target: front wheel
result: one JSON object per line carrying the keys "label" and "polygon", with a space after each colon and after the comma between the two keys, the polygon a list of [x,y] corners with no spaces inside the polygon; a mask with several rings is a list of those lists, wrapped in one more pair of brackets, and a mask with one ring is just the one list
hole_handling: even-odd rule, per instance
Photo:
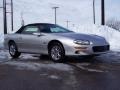
{"label": "front wheel", "polygon": [[65,57],[65,51],[63,47],[60,43],[53,43],[49,48],[49,55],[51,59],[55,62],[63,62]]}
{"label": "front wheel", "polygon": [[18,58],[21,54],[22,53],[18,52],[18,50],[17,46],[14,42],[10,42],[9,45],[9,51],[10,55],[14,58]]}

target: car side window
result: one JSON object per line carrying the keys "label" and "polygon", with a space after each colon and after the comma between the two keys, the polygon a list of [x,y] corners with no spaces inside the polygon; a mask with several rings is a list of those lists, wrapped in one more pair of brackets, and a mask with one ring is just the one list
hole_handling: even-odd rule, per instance
{"label": "car side window", "polygon": [[28,34],[39,33],[40,32],[38,27],[36,26],[28,26],[26,27],[22,30],[21,34]]}
{"label": "car side window", "polygon": [[50,27],[46,25],[40,25],[39,27],[41,32],[46,33],[51,33]]}

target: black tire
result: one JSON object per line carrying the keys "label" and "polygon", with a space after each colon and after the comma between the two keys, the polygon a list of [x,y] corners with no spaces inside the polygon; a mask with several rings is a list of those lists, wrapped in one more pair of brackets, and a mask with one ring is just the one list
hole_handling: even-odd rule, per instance
{"label": "black tire", "polygon": [[14,43],[16,42],[10,42],[9,45],[9,54],[10,54],[12,58],[18,58],[21,54],[22,53],[18,52],[18,49],[16,44]]}
{"label": "black tire", "polygon": [[60,62],[64,62],[65,56],[65,51],[61,43],[55,42],[51,45],[50,45],[49,49],[48,53],[49,51],[49,55],[51,59],[55,62],[62,63]]}
{"label": "black tire", "polygon": [[87,55],[89,56],[85,56],[84,58],[88,59],[92,59],[96,56],[94,55]]}

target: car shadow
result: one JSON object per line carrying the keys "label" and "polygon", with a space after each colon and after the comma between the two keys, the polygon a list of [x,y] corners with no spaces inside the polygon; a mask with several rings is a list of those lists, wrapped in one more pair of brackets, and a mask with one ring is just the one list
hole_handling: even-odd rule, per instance
{"label": "car shadow", "polygon": [[[90,63],[96,63],[95,59],[96,61],[96,58],[93,58],[89,59],[91,58],[79,57],[67,57],[63,60],[65,61],[61,63],[87,63],[85,62]],[[40,61],[48,61],[53,62],[50,58],[49,56],[41,56],[39,57]]]}
{"label": "car shadow", "polygon": [[65,61],[65,63],[96,63],[95,59],[96,61],[96,58],[92,58],[80,57],[67,57]]}
{"label": "car shadow", "polygon": [[[20,57],[15,59],[14,58],[10,58],[10,61],[14,61],[27,62],[31,62],[35,63],[33,62],[38,63],[54,63],[50,58],[50,57],[46,55],[47,56],[42,56],[38,55],[40,56],[36,55],[30,55],[28,56],[24,55]],[[104,61],[98,57],[91,58],[79,57],[66,57],[64,60],[64,62],[61,62],[65,64],[70,63],[75,63],[73,64],[78,63],[86,63],[95,64],[100,63],[104,63]]]}

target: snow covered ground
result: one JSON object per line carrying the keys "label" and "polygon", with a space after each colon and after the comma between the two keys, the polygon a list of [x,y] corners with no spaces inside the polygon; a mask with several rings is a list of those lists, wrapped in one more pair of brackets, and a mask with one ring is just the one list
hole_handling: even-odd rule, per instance
{"label": "snow covered ground", "polygon": [[37,71],[44,68],[51,69],[55,69],[61,71],[72,71],[73,70],[71,66],[64,64],[60,63],[62,64],[58,63],[55,63],[57,64],[53,63],[47,64],[40,63],[26,62],[28,63],[17,61],[11,61],[13,62],[10,61],[5,63],[6,64],[14,66],[17,66],[17,69],[22,70],[26,69],[29,70],[33,70]]}
{"label": "snow covered ground", "polygon": [[[70,28],[76,32],[88,34],[93,34],[105,37],[108,42],[109,42],[111,46],[111,50],[116,51],[120,51],[120,42],[119,44],[120,38],[120,32],[106,26],[91,25],[80,25],[82,26],[75,28],[77,27],[72,28]],[[0,34],[0,48],[4,47],[3,46],[4,39],[4,35],[2,34]]]}

